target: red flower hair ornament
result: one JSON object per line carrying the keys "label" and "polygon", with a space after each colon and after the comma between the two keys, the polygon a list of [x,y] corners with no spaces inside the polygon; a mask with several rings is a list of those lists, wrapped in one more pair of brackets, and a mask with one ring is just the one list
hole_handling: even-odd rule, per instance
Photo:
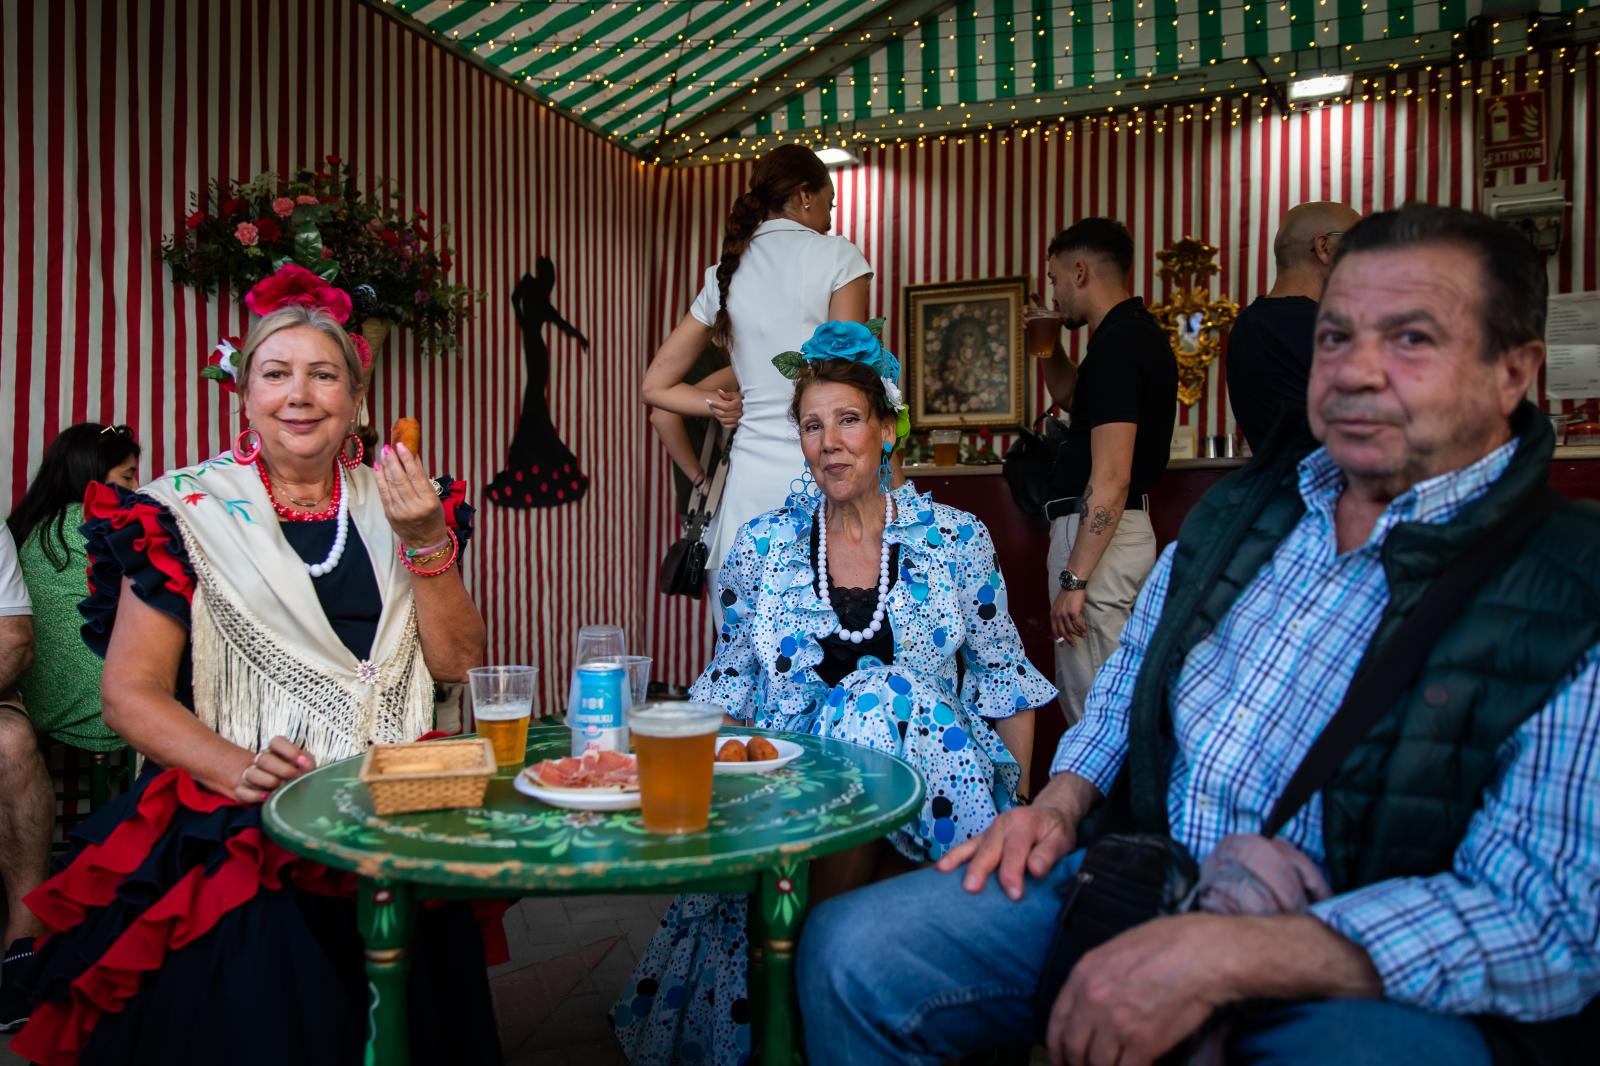
{"label": "red flower hair ornament", "polygon": [[[251,288],[244,299],[248,309],[258,316],[265,316],[282,307],[296,304],[323,311],[342,325],[349,320],[352,310],[352,298],[343,290],[326,282],[313,272],[290,262]],[[232,392],[236,382],[239,342],[233,337],[219,343],[210,355],[207,366],[201,371],[202,376],[217,381]],[[360,333],[351,333],[351,340],[363,371],[370,370],[373,358],[370,346]]]}
{"label": "red flower hair ornament", "polygon": [[246,295],[245,302],[250,311],[260,316],[265,316],[282,307],[295,304],[322,310],[342,324],[349,319],[352,309],[350,295],[303,267],[288,262],[272,275],[259,281]]}

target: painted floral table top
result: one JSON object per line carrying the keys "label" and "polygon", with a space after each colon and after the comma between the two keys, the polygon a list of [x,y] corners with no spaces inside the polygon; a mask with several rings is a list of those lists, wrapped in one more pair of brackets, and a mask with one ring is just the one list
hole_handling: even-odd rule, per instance
{"label": "painted floral table top", "polygon": [[[481,807],[377,817],[366,788],[358,779],[360,756],[323,767],[279,789],[264,806],[263,822],[270,837],[297,854],[368,877],[457,888],[568,892],[688,885],[697,880],[743,875],[873,840],[913,815],[922,802],[923,784],[914,769],[895,757],[842,742],[799,734],[776,734],[805,747],[802,757],[769,775],[719,775],[714,778],[711,824],[706,832],[672,838],[649,833],[642,827],[639,811],[588,813],[554,808],[516,792],[509,771],[494,776]],[[527,762],[569,754],[570,733],[563,725],[531,728]]]}

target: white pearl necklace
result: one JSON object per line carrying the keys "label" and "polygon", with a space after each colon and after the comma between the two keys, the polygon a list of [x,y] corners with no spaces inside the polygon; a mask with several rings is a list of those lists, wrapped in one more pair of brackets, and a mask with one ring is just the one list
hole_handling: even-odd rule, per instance
{"label": "white pearl necklace", "polygon": [[342,467],[338,471],[340,496],[336,519],[337,525],[334,541],[327,557],[320,564],[304,563],[305,569],[312,578],[320,578],[336,568],[342,557],[346,546],[348,531],[348,494]]}
{"label": "white pearl necklace", "polygon": [[[837,638],[855,644],[860,644],[873,638],[882,629],[889,586],[889,567],[891,548],[886,532],[892,520],[893,509],[892,498],[885,495],[885,527],[880,550],[879,579],[877,589],[877,601],[870,624],[862,630],[852,631],[840,625],[836,632]],[[818,519],[818,553],[819,597],[824,607],[833,611],[827,561],[827,539],[826,498],[819,504]]]}

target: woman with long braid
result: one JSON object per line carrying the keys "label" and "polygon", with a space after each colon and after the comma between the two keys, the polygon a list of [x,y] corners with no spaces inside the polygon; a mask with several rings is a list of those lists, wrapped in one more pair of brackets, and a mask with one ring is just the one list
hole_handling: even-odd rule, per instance
{"label": "woman with long braid", "polygon": [[[798,349],[822,322],[832,320],[866,322],[870,265],[850,240],[829,235],[835,191],[827,169],[807,147],[785,144],[761,158],[728,217],[719,264],[706,270],[704,285],[687,315],[658,350],[645,375],[642,390],[646,404],[684,416],[739,418],[725,489],[709,540],[708,574],[717,574],[740,527],[749,519],[783,504],[802,456],[796,429],[787,414],[793,385],[772,366],[773,355]],[[708,343],[727,350],[740,387],[738,393],[687,383],[686,377]]]}

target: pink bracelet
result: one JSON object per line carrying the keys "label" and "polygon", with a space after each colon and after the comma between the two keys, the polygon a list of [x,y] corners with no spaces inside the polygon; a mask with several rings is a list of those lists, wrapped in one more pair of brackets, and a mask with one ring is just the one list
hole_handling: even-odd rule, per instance
{"label": "pink bracelet", "polygon": [[451,550],[449,555],[445,562],[436,569],[428,570],[419,569],[407,556],[402,547],[398,552],[400,560],[405,568],[413,575],[417,577],[429,577],[438,576],[449,570],[457,561],[459,554],[459,542],[452,531],[447,531],[447,540]]}
{"label": "pink bracelet", "polygon": [[451,542],[448,528],[446,539],[424,548],[412,549],[402,547],[403,553],[407,558],[414,559],[432,554],[436,552],[449,547]]}

